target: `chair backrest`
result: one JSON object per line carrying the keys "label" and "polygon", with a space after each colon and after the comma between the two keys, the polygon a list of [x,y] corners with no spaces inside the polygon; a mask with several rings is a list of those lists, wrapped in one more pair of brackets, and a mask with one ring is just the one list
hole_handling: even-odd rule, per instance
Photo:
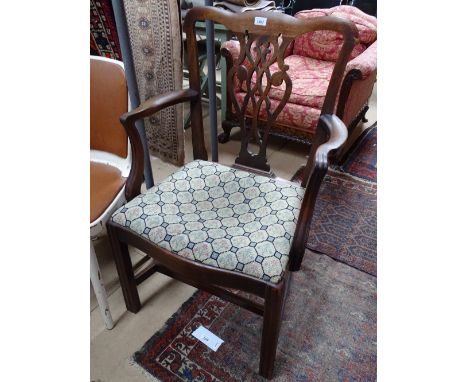
{"label": "chair backrest", "polygon": [[118,61],[106,58],[92,56],[90,59],[90,149],[102,151],[117,155],[122,158],[127,158],[128,154],[128,137],[124,129],[119,120],[120,116],[128,111],[128,93],[127,86],[123,64]]}
{"label": "chair backrest", "polygon": [[[237,38],[240,43],[240,54],[227,75],[227,89],[234,107],[236,118],[239,122],[241,131],[241,147],[236,163],[239,165],[258,169],[265,172],[271,171],[266,156],[266,151],[270,129],[290,97],[293,85],[288,72],[289,67],[284,62],[286,48],[296,37],[305,33],[321,30],[331,30],[342,34],[343,42],[330,81],[322,109],[322,114],[333,114],[335,104],[348,58],[357,41],[357,31],[355,26],[349,21],[333,17],[322,17],[310,19],[298,19],[281,13],[256,11],[237,14],[211,7],[192,8],[187,14],[184,23],[184,30],[187,36],[189,59],[189,71],[190,87],[200,93],[199,71],[196,59],[198,55],[194,26],[196,21],[210,20],[226,26]],[[203,135],[200,102],[192,103],[192,123],[194,151],[203,152],[203,148],[195,146],[204,145],[203,137],[195,139],[195,135]],[[280,87],[285,91],[282,100],[272,103],[269,96],[270,89]],[[263,135],[261,136],[258,129],[258,117],[263,104],[266,111],[266,122],[263,126]],[[235,82],[244,86],[245,98],[239,102],[234,94]],[[250,126],[246,124],[246,113],[248,106],[251,106],[252,116]],[[250,142],[258,144],[257,152],[249,151]],[[273,74],[270,69],[273,64],[278,64]]]}

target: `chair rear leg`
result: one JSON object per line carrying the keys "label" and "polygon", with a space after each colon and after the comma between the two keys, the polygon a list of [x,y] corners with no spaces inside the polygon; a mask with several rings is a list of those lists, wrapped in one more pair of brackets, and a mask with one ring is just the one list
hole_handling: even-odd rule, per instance
{"label": "chair rear leg", "polygon": [[107,299],[107,294],[104,286],[96,256],[93,244],[90,242],[90,272],[91,280],[93,288],[98,304],[100,311],[101,316],[104,322],[107,329],[111,330],[114,326],[113,320],[110,311]]}
{"label": "chair rear leg", "polygon": [[107,225],[108,233],[112,247],[114,258],[116,265],[124,298],[126,304],[127,310],[133,313],[137,313],[141,308],[141,304],[137,288],[137,284],[135,278],[127,244],[119,240],[117,234],[111,225]]}
{"label": "chair rear leg", "polygon": [[271,379],[273,375],[274,365],[276,355],[276,351],[282,317],[283,300],[285,296],[285,283],[283,282],[281,287],[277,288],[267,287],[265,298],[265,309],[263,319],[263,325],[261,349],[259,373],[263,378]]}

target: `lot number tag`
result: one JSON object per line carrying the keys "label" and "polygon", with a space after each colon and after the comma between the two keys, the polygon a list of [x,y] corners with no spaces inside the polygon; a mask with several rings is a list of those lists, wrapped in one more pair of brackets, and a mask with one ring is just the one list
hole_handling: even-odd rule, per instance
{"label": "lot number tag", "polygon": [[267,22],[267,18],[263,17],[255,17],[254,24],[255,25],[262,26],[266,26]]}
{"label": "lot number tag", "polygon": [[193,336],[202,342],[214,351],[217,351],[219,347],[224,341],[215,335],[203,326],[199,326],[192,334],[192,336]]}

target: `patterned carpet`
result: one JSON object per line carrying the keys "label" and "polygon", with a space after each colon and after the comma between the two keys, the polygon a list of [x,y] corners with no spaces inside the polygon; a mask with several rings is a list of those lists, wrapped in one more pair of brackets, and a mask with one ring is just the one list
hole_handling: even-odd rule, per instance
{"label": "patterned carpet", "polygon": [[[281,329],[275,365],[274,381],[376,381],[376,278],[325,256],[307,252],[300,272],[294,273]],[[158,333],[153,336],[134,357],[135,362],[142,367],[151,375],[162,381],[265,381],[258,374],[259,355],[262,321],[261,317],[203,292],[199,291],[180,308]],[[213,352],[190,335],[200,324],[206,327],[225,341],[217,352]]]}
{"label": "patterned carpet", "polygon": [[[312,250],[330,256],[336,260],[375,276],[377,275],[377,177],[376,156],[377,128],[375,127],[366,131],[356,148],[352,151],[344,164],[340,167],[330,169],[323,182],[316,204],[313,221],[310,231],[307,247]],[[294,176],[292,180],[298,182],[302,180],[303,167]]]}
{"label": "patterned carpet", "polygon": [[[376,127],[366,132],[342,167],[331,169],[325,179],[319,195],[308,247],[329,256],[306,251],[301,271],[294,274],[281,328],[273,381],[376,381],[376,373],[376,272]],[[258,374],[262,321],[261,317],[204,292],[198,290],[134,356],[135,363],[143,368],[150,377],[163,381],[265,381]],[[215,353],[190,335],[200,325],[205,326],[225,341]],[[294,177],[300,181],[301,169]]]}
{"label": "patterned carpet", "polygon": [[377,182],[377,122],[374,125],[364,132],[354,150],[352,150],[347,159],[340,169],[340,170],[350,174],[370,181]]}

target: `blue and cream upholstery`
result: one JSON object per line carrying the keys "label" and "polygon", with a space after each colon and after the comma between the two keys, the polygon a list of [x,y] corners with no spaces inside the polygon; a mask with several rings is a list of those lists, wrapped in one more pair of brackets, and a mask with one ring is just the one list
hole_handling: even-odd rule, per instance
{"label": "blue and cream upholstery", "polygon": [[240,272],[261,279],[276,283],[280,281],[287,265],[290,248],[304,192],[303,188],[288,182],[257,175],[211,162],[197,160],[190,163],[119,209],[112,215],[112,221],[124,226],[161,247],[188,259],[218,268]]}

